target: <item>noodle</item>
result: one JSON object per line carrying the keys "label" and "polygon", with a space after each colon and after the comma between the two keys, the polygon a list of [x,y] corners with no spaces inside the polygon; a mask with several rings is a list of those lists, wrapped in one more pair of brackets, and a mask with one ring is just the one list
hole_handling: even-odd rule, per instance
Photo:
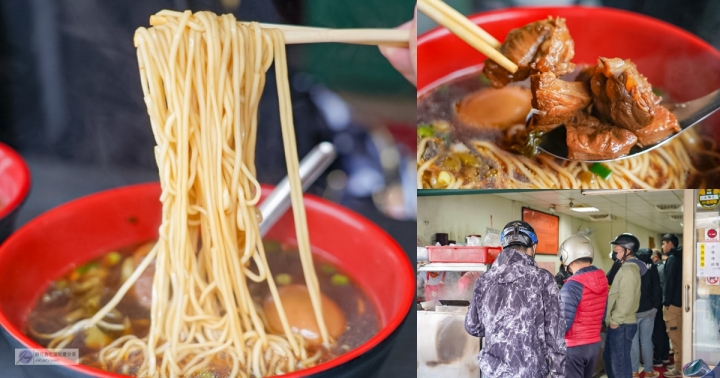
{"label": "noodle", "polygon": [[[319,285],[312,261],[294,131],[283,33],[279,30],[263,29],[256,23],[238,23],[232,15],[218,16],[209,12],[187,12],[162,11],[151,17],[152,28],[139,28],[134,37],[144,97],[156,142],[155,153],[162,190],[162,222],[157,243],[109,303],[93,316],[45,337],[53,339],[49,345],[58,349],[68,344],[78,331],[103,323],[102,319],[115,307],[149,264],[155,261],[149,332],[145,339],[130,335],[119,338],[100,351],[99,359],[107,370],[128,372],[128,359],[142,357],[137,374],[141,376],[163,377],[196,374],[215,360],[231,362],[230,375],[256,377],[279,374],[314,365],[320,357],[320,351],[309,356],[303,339],[292,333],[267,261],[259,230],[259,212],[256,207],[260,197],[260,186],[255,177],[255,153],[258,107],[265,81],[265,73],[274,61],[279,95],[279,108],[297,241],[304,275],[323,344],[327,347],[331,342],[322,314]],[[283,327],[283,335],[268,335],[264,313],[252,300],[246,280],[267,283]],[[257,273],[250,269],[250,260],[255,262]]]}
{"label": "noodle", "polygon": [[[447,188],[460,188],[465,189],[491,187],[512,189],[525,188],[602,189],[625,188],[659,189],[686,188],[691,180],[696,180],[699,187],[705,187],[707,176],[720,170],[716,165],[699,159],[706,159],[720,164],[720,153],[714,151],[714,141],[700,137],[695,130],[687,130],[676,139],[661,147],[635,157],[603,163],[614,173],[606,180],[590,173],[588,163],[572,161],[562,161],[542,153],[531,159],[502,149],[493,142],[481,140],[472,140],[467,143],[474,149],[484,162],[484,168],[490,172],[488,176],[470,180],[458,176]],[[425,137],[418,144],[417,189],[438,188],[433,185],[433,178],[444,171],[444,167],[434,164],[442,158],[440,152],[426,161],[422,159],[433,138]],[[698,165],[712,166],[708,169],[699,169]],[[691,152],[698,155],[693,159]]]}

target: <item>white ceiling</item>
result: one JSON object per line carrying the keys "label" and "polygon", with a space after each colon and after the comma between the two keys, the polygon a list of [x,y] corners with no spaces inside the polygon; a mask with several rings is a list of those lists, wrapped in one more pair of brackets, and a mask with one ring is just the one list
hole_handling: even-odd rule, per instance
{"label": "white ceiling", "polygon": [[[671,219],[671,215],[682,215],[682,206],[673,212],[662,212],[654,205],[682,205],[683,199],[683,190],[657,190],[633,193],[614,193],[610,189],[601,195],[583,195],[580,190],[562,190],[546,191],[519,192],[498,194],[498,196],[528,204],[537,209],[548,211],[554,204],[556,213],[566,214],[579,219],[590,221],[590,215],[610,214],[626,221],[659,233],[682,233],[681,219]],[[599,208],[600,212],[582,213],[570,210],[569,206],[572,201],[574,207],[589,206]]]}

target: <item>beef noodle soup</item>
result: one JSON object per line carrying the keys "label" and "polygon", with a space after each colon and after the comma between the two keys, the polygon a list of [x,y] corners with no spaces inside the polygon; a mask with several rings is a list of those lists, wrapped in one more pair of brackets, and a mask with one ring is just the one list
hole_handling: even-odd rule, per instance
{"label": "beef noodle soup", "polygon": [[[580,161],[563,161],[543,153],[530,157],[523,155],[527,136],[524,117],[531,111],[529,82],[514,83],[501,89],[493,89],[479,67],[475,67],[456,77],[427,90],[418,97],[417,118],[418,129],[417,142],[417,189],[486,188],[678,188],[709,187],[718,183],[712,177],[720,160],[719,150],[712,139],[699,134],[697,126],[680,134],[676,139],[654,150],[639,156],[606,163],[587,163]],[[478,101],[485,102],[486,109],[493,109],[482,114],[486,122],[480,126],[477,121],[478,113],[484,110],[476,108]]]}
{"label": "beef noodle soup", "polygon": [[[269,266],[272,270],[293,331],[305,337],[310,353],[320,350],[318,363],[326,361],[357,348],[378,332],[379,321],[374,306],[352,279],[332,265],[315,257],[314,261],[322,294],[328,330],[336,341],[328,348],[317,342],[317,327],[303,280],[302,266],[296,247],[266,240],[265,247]],[[42,295],[28,317],[26,333],[43,347],[52,348],[51,341],[47,336],[81,319],[90,317],[112,297],[152,247],[153,242],[138,246],[120,249],[72,270],[52,283]],[[150,321],[151,292],[154,269],[151,265],[113,311],[94,327],[79,331],[65,348],[79,348],[80,363],[93,367],[133,376],[143,356],[130,354],[127,361],[102,361],[99,355],[101,349],[121,337],[130,334],[144,338],[149,331]],[[270,296],[267,284],[253,282],[248,284],[254,303],[260,310],[267,329],[276,334],[282,334],[274,308],[269,302]],[[199,377],[229,377],[231,362],[220,352],[208,365],[198,372]]]}
{"label": "beef noodle soup", "polygon": [[[417,110],[417,189],[489,188],[619,188],[634,189],[706,187],[715,185],[720,153],[714,139],[700,134],[697,127],[685,131],[672,140],[646,153],[627,158],[633,148],[651,148],[680,132],[680,125],[666,105],[673,102],[671,96],[654,87],[632,61],[618,57],[598,57],[596,64],[582,65],[573,63],[574,43],[563,19],[550,17],[510,31],[498,51],[519,67],[513,74],[491,60],[454,74],[419,94]],[[566,145],[568,161],[539,151],[538,146],[543,136]]]}

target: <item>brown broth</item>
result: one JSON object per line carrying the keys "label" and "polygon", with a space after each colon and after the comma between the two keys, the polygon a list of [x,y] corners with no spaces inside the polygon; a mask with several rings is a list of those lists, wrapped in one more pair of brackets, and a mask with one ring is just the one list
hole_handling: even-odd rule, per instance
{"label": "brown broth", "polygon": [[[31,331],[48,334],[59,330],[80,319],[90,317],[112,298],[122,284],[123,264],[128,260],[139,261],[136,251],[146,243],[120,249],[103,256],[69,272],[59,279],[50,284],[28,316],[26,334],[41,345],[47,347],[49,340],[37,336]],[[329,349],[322,348],[321,362],[335,358],[360,346],[379,331],[378,314],[373,304],[358,286],[345,273],[314,255],[314,264],[322,293],[336,303],[344,314],[347,324],[346,330]],[[266,251],[269,267],[279,286],[290,277],[291,284],[305,284],[299,255],[295,247],[272,241],[265,241]],[[148,309],[140,305],[131,290],[116,308],[118,320],[109,322],[120,324],[128,318],[132,326],[132,334],[141,338],[147,335],[150,323]],[[101,348],[86,344],[87,331],[80,331],[65,348],[78,348],[82,364],[102,369],[97,354]],[[248,286],[255,302],[262,304],[269,291],[267,284],[249,281]],[[218,356],[211,365],[215,376],[225,376],[222,371],[229,371],[223,364],[222,356]],[[104,330],[106,344],[124,335],[123,331],[116,332]],[[138,367],[126,362],[125,365],[131,365],[130,374],[135,373]],[[83,285],[89,286],[86,292],[78,293]],[[77,312],[83,314],[77,320],[73,314]],[[282,274],[281,282],[276,278]],[[113,259],[121,259],[112,264]]]}

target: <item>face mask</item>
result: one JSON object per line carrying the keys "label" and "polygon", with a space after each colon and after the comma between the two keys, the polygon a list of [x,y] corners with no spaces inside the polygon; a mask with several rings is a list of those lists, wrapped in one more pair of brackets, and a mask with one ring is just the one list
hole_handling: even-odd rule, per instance
{"label": "face mask", "polygon": [[613,251],[613,252],[610,253],[609,256],[613,261],[617,261],[618,260],[617,257],[617,253]]}

